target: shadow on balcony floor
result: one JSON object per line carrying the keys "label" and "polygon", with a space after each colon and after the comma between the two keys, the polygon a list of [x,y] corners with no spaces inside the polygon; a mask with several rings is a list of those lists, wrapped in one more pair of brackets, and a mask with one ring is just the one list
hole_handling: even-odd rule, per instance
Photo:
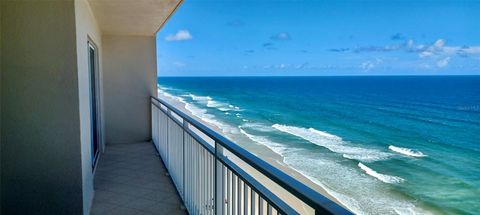
{"label": "shadow on balcony floor", "polygon": [[90,213],[94,215],[101,214],[113,214],[117,215],[126,214],[187,214],[185,210],[181,210],[181,201],[169,177],[165,175],[166,171],[153,145],[149,142],[142,143],[108,145],[99,162],[96,173],[95,180],[95,195],[93,205]]}

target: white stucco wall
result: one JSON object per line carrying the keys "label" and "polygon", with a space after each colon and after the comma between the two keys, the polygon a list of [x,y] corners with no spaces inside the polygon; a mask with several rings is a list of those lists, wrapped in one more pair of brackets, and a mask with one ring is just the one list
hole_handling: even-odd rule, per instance
{"label": "white stucco wall", "polygon": [[151,140],[150,117],[150,95],[156,95],[156,78],[157,74],[156,69],[156,41],[154,36],[117,36],[105,35],[102,37],[103,57],[103,92],[104,96],[105,140],[106,144],[127,143],[132,143]]}
{"label": "white stucco wall", "polygon": [[[102,57],[101,59],[102,48],[101,33],[92,11],[87,1],[85,0],[75,0],[75,14],[76,34],[77,56],[78,78],[79,105],[80,125],[81,150],[82,158],[82,173],[83,195],[83,208],[84,214],[89,214],[94,194],[91,155],[91,134],[90,99],[90,80],[89,75],[88,42],[90,40],[97,46],[98,62],[100,79],[101,81],[102,69]],[[97,90],[101,92],[101,88]]]}
{"label": "white stucco wall", "polygon": [[2,214],[80,214],[83,210],[81,153],[79,107],[79,93],[77,67],[77,56],[75,36],[75,13],[73,1],[51,0],[49,1],[1,1],[1,39],[1,68],[2,76],[0,85],[1,89],[1,155],[2,163],[1,172]]}

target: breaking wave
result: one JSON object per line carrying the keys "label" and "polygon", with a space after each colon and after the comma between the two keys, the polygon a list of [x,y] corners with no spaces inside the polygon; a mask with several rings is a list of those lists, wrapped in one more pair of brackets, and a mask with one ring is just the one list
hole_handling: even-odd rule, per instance
{"label": "breaking wave", "polygon": [[280,131],[299,137],[319,146],[326,148],[333,152],[342,154],[344,158],[367,162],[371,162],[388,159],[391,155],[390,153],[379,151],[380,150],[362,148],[360,147],[351,145],[349,142],[345,141],[340,137],[323,131],[319,131],[313,128],[303,128],[299,127],[276,124],[275,123],[272,127]]}
{"label": "breaking wave", "polygon": [[277,154],[283,156],[285,152],[287,149],[286,147],[279,143],[274,142],[265,137],[253,135],[248,133],[239,126],[240,132],[246,136],[251,140],[261,145],[263,145],[267,147],[273,151]]}
{"label": "breaking wave", "polygon": [[191,94],[186,94],[185,96],[189,97],[193,100],[199,103],[211,108],[215,108],[223,112],[232,111],[240,111],[240,107],[232,105],[227,103],[214,100],[212,97],[208,96],[200,96],[196,95],[189,93]]}
{"label": "breaking wave", "polygon": [[250,123],[244,123],[244,124],[240,126],[244,128],[249,128],[253,129],[257,131],[264,132],[270,132],[275,131],[275,129],[271,127],[261,123],[252,122]]}
{"label": "breaking wave", "polygon": [[399,177],[382,174],[381,174],[368,167],[361,163],[358,163],[358,165],[363,171],[369,175],[374,177],[379,180],[383,182],[391,184],[400,183],[404,181],[405,180]]}
{"label": "breaking wave", "polygon": [[424,157],[428,156],[419,151],[415,151],[411,149],[407,148],[398,147],[396,146],[390,145],[388,148],[393,151],[407,156],[416,157]]}
{"label": "breaking wave", "polygon": [[[208,113],[208,111],[193,104],[187,102],[183,97],[175,96],[169,93],[164,91],[165,87],[158,86],[158,95],[163,96],[174,101],[179,102],[183,104],[185,109],[195,116],[208,123],[217,127],[227,134],[235,134],[239,133],[238,128],[229,125],[219,120],[213,115]],[[192,94],[186,95],[190,97],[196,101],[208,101],[212,99],[210,97],[196,96]]]}

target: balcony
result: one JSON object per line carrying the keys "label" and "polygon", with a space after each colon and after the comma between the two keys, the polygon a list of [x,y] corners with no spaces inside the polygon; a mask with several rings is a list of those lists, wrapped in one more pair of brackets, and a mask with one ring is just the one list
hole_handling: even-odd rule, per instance
{"label": "balcony", "polygon": [[142,143],[118,144],[109,146],[100,161],[96,171],[95,184],[95,196],[91,214],[110,214],[114,215],[123,214],[186,214],[186,211],[181,209],[181,201],[170,179],[166,174],[167,172],[158,155],[153,145],[149,142],[140,142]]}
{"label": "balcony", "polygon": [[324,196],[232,142],[208,127],[164,101],[152,96],[151,100],[152,122],[152,140],[159,154],[184,205],[189,214],[311,214],[352,214],[350,212]]}

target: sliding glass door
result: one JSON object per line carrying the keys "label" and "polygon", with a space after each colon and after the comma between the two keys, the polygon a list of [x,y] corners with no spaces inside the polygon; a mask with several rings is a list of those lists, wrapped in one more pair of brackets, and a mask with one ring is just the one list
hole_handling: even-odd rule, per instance
{"label": "sliding glass door", "polygon": [[101,145],[100,144],[99,108],[98,103],[98,65],[97,51],[96,47],[92,42],[88,42],[89,73],[90,81],[90,101],[91,107],[90,105],[91,119],[91,151],[92,167],[92,171],[94,170],[99,154]]}

